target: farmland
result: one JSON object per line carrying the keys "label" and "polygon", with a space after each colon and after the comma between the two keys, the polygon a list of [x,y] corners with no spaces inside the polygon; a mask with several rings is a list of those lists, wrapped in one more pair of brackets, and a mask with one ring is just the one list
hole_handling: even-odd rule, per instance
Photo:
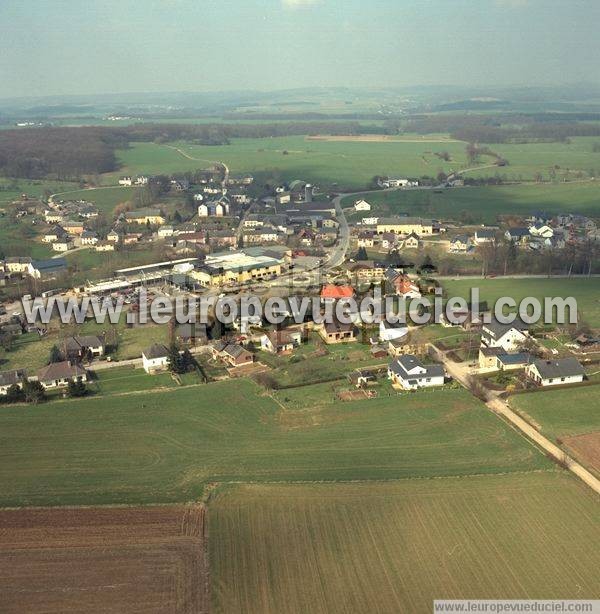
{"label": "farmland", "polygon": [[[466,143],[449,139],[447,135],[427,136],[405,134],[397,137],[349,138],[291,136],[256,139],[232,139],[230,144],[219,146],[200,145],[187,142],[177,142],[166,145],[151,143],[133,143],[130,148],[119,152],[122,173],[174,173],[208,166],[215,161],[224,161],[233,173],[272,174],[286,180],[301,178],[325,186],[336,183],[343,187],[359,189],[368,185],[374,175],[385,175],[410,177],[435,176],[440,172],[450,173],[473,167],[470,176],[491,176],[499,174],[511,181],[531,180],[539,173],[545,178],[568,179],[598,175],[595,169],[600,169],[600,156],[593,152],[593,138],[575,138],[569,143],[554,143],[495,146],[491,148],[510,161],[510,166],[498,167],[492,165],[493,159],[484,157],[477,162],[469,164],[465,152]],[[435,154],[446,152],[450,159],[445,160]],[[104,178],[114,181],[116,173]]]}
{"label": "farmland", "polygon": [[596,546],[600,533],[596,498],[571,477],[562,473],[532,473],[527,474],[363,484],[317,485],[243,485],[224,488],[213,497],[209,509],[212,602],[215,612],[431,612],[433,598],[599,598],[596,568],[600,565],[600,554]]}
{"label": "farmland", "polygon": [[469,300],[471,287],[479,288],[481,301],[487,301],[490,308],[499,297],[512,297],[517,303],[526,297],[536,297],[543,303],[544,297],[574,297],[577,302],[578,310],[585,321],[592,327],[600,327],[600,303],[597,299],[600,295],[600,279],[594,278],[511,278],[475,279],[445,279],[441,282],[447,296],[463,297]]}
{"label": "farmland", "polygon": [[[456,220],[461,218],[470,219],[474,222],[493,223],[497,221],[498,216],[511,214],[527,216],[539,209],[554,214],[567,212],[586,214],[596,218],[598,214],[598,200],[600,193],[600,184],[596,181],[583,182],[544,184],[532,184],[455,188],[441,191],[427,190],[407,190],[371,192],[362,196],[372,205],[372,212],[381,216],[391,216],[401,214],[417,215]],[[343,202],[344,206],[350,206],[360,195],[345,198]],[[354,217],[364,217],[358,214]]]}
{"label": "farmland", "polygon": [[228,382],[179,387],[174,390],[92,397],[88,399],[60,401],[34,407],[5,407],[0,412],[0,447],[4,453],[0,474],[0,505],[61,505],[123,503],[161,503],[186,501],[199,498],[208,482],[247,481],[325,481],[386,479],[498,473],[553,468],[541,454],[500,421],[463,389],[449,389],[333,404],[297,410],[278,405],[251,382],[242,379],[233,386]]}
{"label": "farmland", "polygon": [[174,611],[193,614],[207,612],[209,606],[204,534],[205,514],[203,506],[173,507],[0,510],[0,612],[9,613],[42,611],[55,613],[124,611],[133,612],[159,612]]}
{"label": "farmland", "polygon": [[577,388],[572,388],[511,396],[510,404],[541,428],[541,432],[550,438],[555,440],[587,467],[600,474],[600,416],[598,412],[598,389],[596,385]]}

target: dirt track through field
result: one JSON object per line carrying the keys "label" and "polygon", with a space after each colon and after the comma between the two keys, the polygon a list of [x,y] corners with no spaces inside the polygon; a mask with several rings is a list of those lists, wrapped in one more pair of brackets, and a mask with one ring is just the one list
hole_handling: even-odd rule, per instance
{"label": "dirt track through field", "polygon": [[343,142],[380,142],[413,143],[459,143],[459,140],[442,138],[424,138],[420,139],[414,138],[405,138],[393,135],[377,134],[365,134],[361,135],[308,135],[305,140],[318,141]]}
{"label": "dirt track through field", "polygon": [[205,548],[205,511],[202,505],[124,508],[30,508],[0,511],[0,610],[3,614],[37,612],[66,614],[76,612],[204,613],[209,609],[208,572]]}

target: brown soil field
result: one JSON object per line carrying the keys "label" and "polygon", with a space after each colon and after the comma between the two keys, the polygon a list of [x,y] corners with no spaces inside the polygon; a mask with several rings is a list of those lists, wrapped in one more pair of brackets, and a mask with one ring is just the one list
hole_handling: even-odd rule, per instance
{"label": "brown soil field", "polygon": [[595,431],[590,433],[574,436],[567,437],[563,438],[564,443],[585,466],[597,474],[600,474],[600,431]]}
{"label": "brown soil field", "polygon": [[202,505],[123,508],[38,508],[0,510],[0,613],[11,613],[136,612],[153,613],[178,612],[189,613],[207,612],[209,608],[209,591],[205,533],[205,511]]}

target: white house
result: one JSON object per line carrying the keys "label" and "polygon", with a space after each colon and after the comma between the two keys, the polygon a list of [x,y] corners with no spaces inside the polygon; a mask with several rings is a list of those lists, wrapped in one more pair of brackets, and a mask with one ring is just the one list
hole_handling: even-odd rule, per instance
{"label": "white house", "polygon": [[521,320],[515,319],[511,324],[503,324],[495,320],[494,321],[483,325],[482,329],[481,342],[481,347],[500,347],[507,352],[515,351],[521,344],[529,338],[528,325]]}
{"label": "white house", "polygon": [[133,182],[133,181],[131,177],[121,177],[123,178],[119,179],[118,184],[121,186],[132,186]]}
{"label": "white house", "polygon": [[537,384],[541,386],[564,385],[582,382],[585,376],[585,372],[582,366],[577,359],[570,357],[566,358],[553,360],[537,360],[527,366],[526,371],[526,375]]}
{"label": "white house", "polygon": [[169,353],[167,348],[162,344],[154,344],[143,351],[142,354],[143,367],[146,372],[150,374],[168,369],[169,364],[168,355]]}
{"label": "white house", "polygon": [[65,252],[71,250],[74,246],[73,242],[70,237],[66,237],[68,238],[60,239],[52,243],[52,249],[57,252]]}
{"label": "white house", "polygon": [[363,217],[361,221],[362,226],[363,225],[377,225],[378,221],[379,221],[379,217],[373,216],[371,217]]}
{"label": "white house", "polygon": [[554,230],[549,226],[545,224],[536,224],[529,227],[529,232],[532,236],[536,237],[540,237],[546,239],[548,239],[554,236]]}
{"label": "white house", "polygon": [[0,372],[0,395],[6,395],[11,386],[15,385],[21,388],[23,382],[26,378],[26,371],[19,369],[17,370],[9,370],[11,371]]}
{"label": "white house", "polygon": [[158,237],[162,238],[171,237],[174,235],[174,227],[171,225],[166,225],[161,227],[160,227],[157,232]]}
{"label": "white house", "polygon": [[439,386],[444,384],[444,369],[442,365],[436,364],[424,365],[415,355],[402,355],[390,363],[388,370],[388,376],[394,384],[398,385],[407,390],[413,390],[422,387],[426,387]]}
{"label": "white house", "polygon": [[87,371],[82,367],[67,360],[62,362],[52,363],[38,371],[37,378],[45,389],[50,389],[64,387],[68,386],[69,382],[86,382],[88,379]]}
{"label": "white house", "polygon": [[299,329],[284,329],[280,330],[276,330],[263,334],[261,338],[261,350],[275,354],[287,353],[300,346],[302,339],[302,331]]}
{"label": "white house", "polygon": [[362,199],[360,199],[355,202],[354,207],[355,211],[370,211],[371,209],[371,205],[366,201]]}
{"label": "white house", "polygon": [[474,238],[474,242],[478,245],[486,243],[491,243],[495,241],[495,231],[488,229],[480,229],[475,231]]}
{"label": "white house", "polygon": [[379,336],[382,341],[390,341],[396,339],[402,339],[408,335],[408,327],[404,326],[399,323],[395,323],[389,322],[384,318],[380,323],[379,328]]}

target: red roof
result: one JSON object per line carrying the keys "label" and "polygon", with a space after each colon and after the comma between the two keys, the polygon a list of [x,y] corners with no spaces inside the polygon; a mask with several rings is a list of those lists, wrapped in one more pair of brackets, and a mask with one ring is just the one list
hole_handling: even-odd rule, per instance
{"label": "red roof", "polygon": [[345,285],[339,286],[331,284],[323,286],[321,293],[321,297],[324,298],[339,299],[352,297],[354,295],[354,291],[352,287]]}

